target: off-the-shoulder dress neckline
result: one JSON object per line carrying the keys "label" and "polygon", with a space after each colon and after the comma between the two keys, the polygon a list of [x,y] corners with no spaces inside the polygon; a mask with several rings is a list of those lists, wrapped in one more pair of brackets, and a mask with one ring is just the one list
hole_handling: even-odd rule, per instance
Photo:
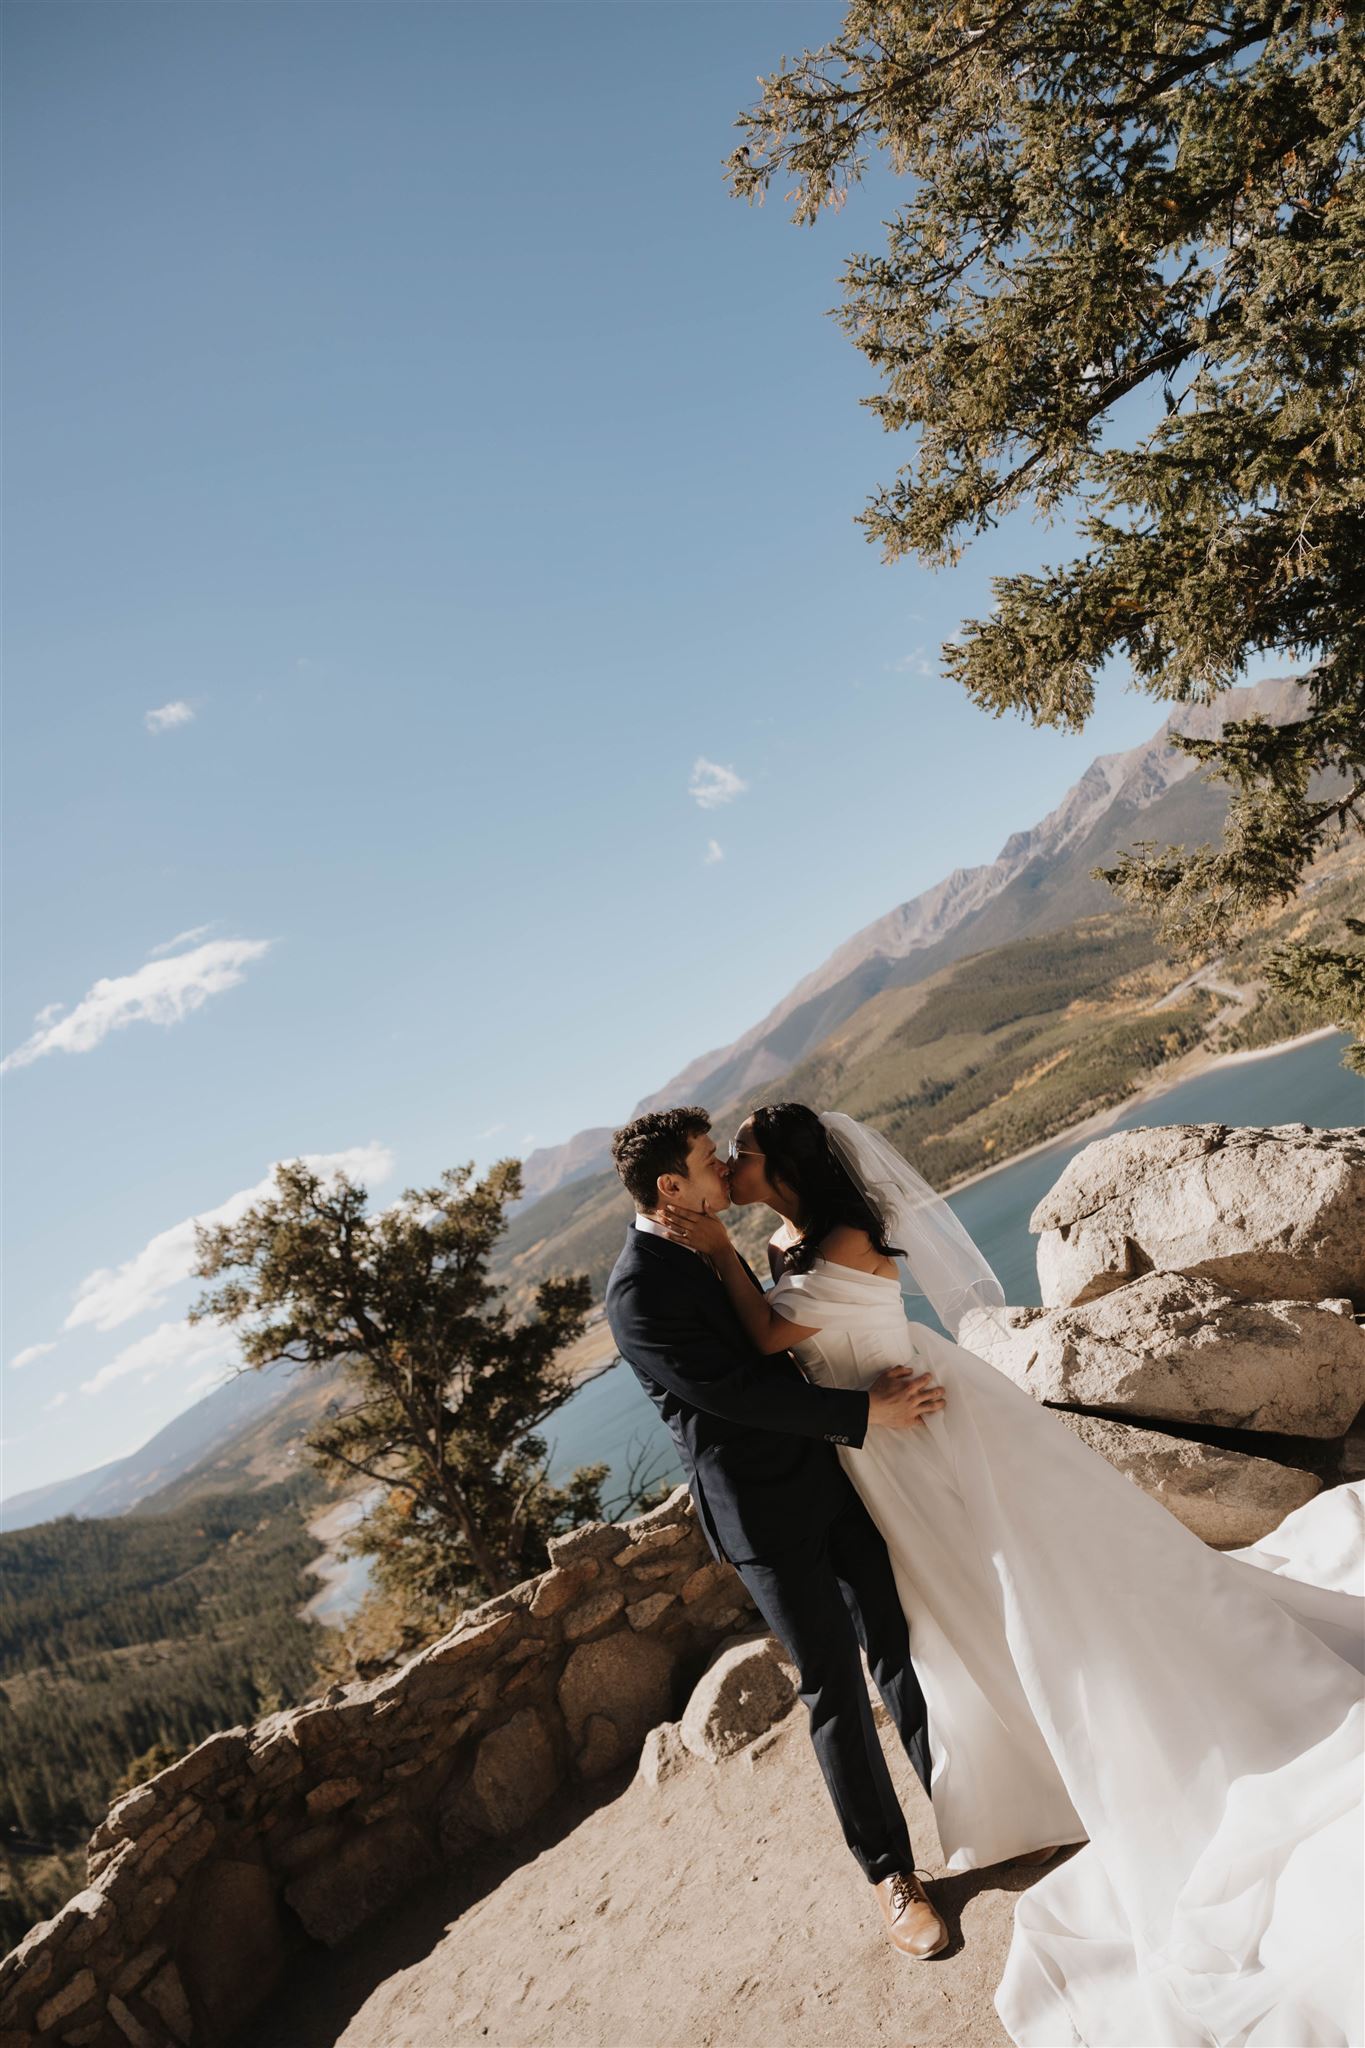
{"label": "off-the-shoulder dress neckline", "polygon": [[[856,1279],[871,1281],[881,1285],[893,1285],[900,1289],[900,1280],[898,1275],[887,1276],[868,1272],[842,1263],[830,1260],[822,1254],[816,1253],[812,1264],[822,1266],[833,1273],[849,1276]],[[779,1280],[784,1277],[799,1278],[800,1275],[779,1275]]]}

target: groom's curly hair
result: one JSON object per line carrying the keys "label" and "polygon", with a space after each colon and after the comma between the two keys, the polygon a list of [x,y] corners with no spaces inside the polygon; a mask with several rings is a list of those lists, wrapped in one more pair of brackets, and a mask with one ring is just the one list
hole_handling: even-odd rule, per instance
{"label": "groom's curly hair", "polygon": [[658,1202],[657,1178],[666,1173],[687,1177],[687,1154],[694,1138],[711,1130],[711,1115],[701,1106],[686,1106],[642,1114],[614,1133],[611,1148],[617,1171],[638,1209],[653,1210]]}
{"label": "groom's curly hair", "polygon": [[779,1179],[797,1196],[803,1221],[801,1236],[780,1255],[788,1272],[808,1272],[824,1238],[838,1225],[847,1225],[865,1231],[877,1253],[887,1257],[904,1256],[903,1248],[892,1246],[886,1239],[884,1220],[873,1202],[855,1184],[828,1141],[828,1134],[817,1113],[798,1101],[758,1107],[751,1113],[750,1126],[756,1143],[764,1157],[767,1181]]}

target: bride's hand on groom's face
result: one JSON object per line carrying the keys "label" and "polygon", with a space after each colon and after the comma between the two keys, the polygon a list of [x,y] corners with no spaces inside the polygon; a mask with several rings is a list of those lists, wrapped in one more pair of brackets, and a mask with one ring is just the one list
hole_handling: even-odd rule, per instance
{"label": "bride's hand on groom's face", "polygon": [[665,1201],[662,1207],[661,1219],[666,1235],[676,1242],[684,1243],[704,1256],[715,1257],[730,1247],[730,1241],[724,1223],[704,1207],[699,1212]]}

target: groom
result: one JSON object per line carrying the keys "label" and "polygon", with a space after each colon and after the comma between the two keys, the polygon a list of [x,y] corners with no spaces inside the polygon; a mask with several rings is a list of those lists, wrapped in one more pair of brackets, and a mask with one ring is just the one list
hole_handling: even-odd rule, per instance
{"label": "groom", "polygon": [[638,1211],[608,1282],[605,1311],[614,1340],[670,1429],[688,1476],[697,1514],[713,1553],[734,1566],[763,1617],[796,1664],[816,1755],[848,1845],[875,1889],[892,1943],[913,1957],[936,1953],[948,1933],[915,1875],[910,1839],[881,1750],[858,1652],[861,1643],[879,1691],[926,1793],[930,1784],[926,1705],[911,1661],[908,1626],[884,1542],[837,1459],[834,1444],[861,1445],[868,1427],[913,1427],[932,1376],[891,1367],[866,1390],[827,1389],[807,1383],[789,1354],[768,1358],[752,1346],[717,1274],[699,1254],[665,1236],[657,1215],[661,1201],[716,1212],[730,1205],[725,1165],[717,1155],[706,1110],[689,1106],[640,1116],[613,1135],[612,1156]]}

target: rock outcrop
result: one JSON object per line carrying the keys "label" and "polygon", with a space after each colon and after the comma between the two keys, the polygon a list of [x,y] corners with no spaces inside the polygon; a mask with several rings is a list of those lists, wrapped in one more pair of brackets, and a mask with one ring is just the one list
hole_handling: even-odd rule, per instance
{"label": "rock outcrop", "polygon": [[1043,1305],[1073,1307],[1157,1270],[1207,1278],[1245,1297],[1263,1301],[1320,1301],[1344,1296],[1365,1313],[1365,1128],[1321,1128],[1298,1124],[1259,1128],[1205,1124],[1156,1127],[1115,1134],[1090,1144],[1074,1158],[1030,1218],[1030,1229],[1039,1234],[1038,1271]]}
{"label": "rock outcrop", "polygon": [[463,1617],[456,1628],[391,1674],[329,1689],[325,1696],[215,1736],[117,1801],[89,1843],[87,1886],[0,1962],[0,2048],[205,2048],[237,2040],[301,1946],[339,1944],[426,1874],[474,1848],[518,1833],[568,1786],[628,1766],[652,1729],[683,1707],[717,1643],[757,1619],[739,1576],[710,1555],[682,1486],[661,1507],[627,1524],[588,1524],[551,1543],[551,1569]]}
{"label": "rock outcrop", "polygon": [[[1065,1420],[1084,1440],[1215,1548],[1237,1548],[1257,1540],[1315,1494],[1365,1401],[1365,1128],[1173,1126],[1116,1133],[1086,1146],[1033,1213],[1042,1306],[976,1312],[964,1320],[959,1339]],[[1261,1455],[1255,1433],[1275,1438]]]}
{"label": "rock outcrop", "polygon": [[1207,1279],[1163,1270],[1070,1309],[1016,1308],[973,1319],[973,1347],[1042,1402],[1224,1427],[1324,1438],[1342,1437],[1365,1402],[1365,1331],[1354,1321],[1348,1298],[1323,1301],[1253,1301]]}
{"label": "rock outcrop", "polygon": [[1322,1483],[1314,1474],[1268,1459],[1114,1420],[1060,1409],[1057,1416],[1093,1449],[1169,1510],[1200,1539],[1217,1549],[1240,1548],[1255,1542],[1319,1492]]}

